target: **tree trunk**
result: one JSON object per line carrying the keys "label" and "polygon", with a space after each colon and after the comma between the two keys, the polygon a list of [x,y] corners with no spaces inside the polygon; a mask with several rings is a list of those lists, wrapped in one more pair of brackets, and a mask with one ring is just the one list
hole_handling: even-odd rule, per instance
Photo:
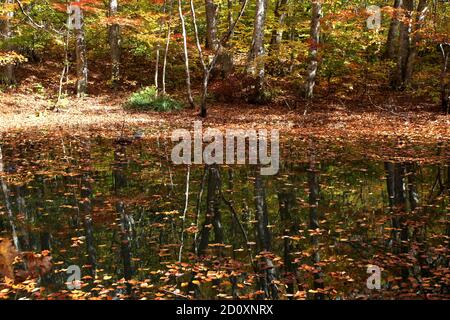
{"label": "tree trunk", "polygon": [[421,38],[420,32],[419,32],[422,27],[427,11],[428,11],[427,0],[419,0],[414,27],[414,33],[411,40],[409,53],[408,58],[406,62],[406,68],[404,72],[404,77],[403,82],[406,87],[410,82],[412,77],[415,61],[417,54],[417,45]]}
{"label": "tree trunk", "polygon": [[[6,13],[6,19],[2,20],[0,18],[0,26],[1,36],[2,40],[6,43],[6,50],[10,51],[12,50],[11,41],[13,35],[10,24],[10,20],[14,18],[14,12],[12,11]],[[11,63],[4,66],[3,74],[0,79],[0,81],[7,85],[15,83],[14,65],[15,64]],[[6,0],[6,4],[10,5],[14,3],[14,0]]]}
{"label": "tree trunk", "polygon": [[320,38],[320,22],[322,11],[320,0],[312,0],[311,24],[310,31],[310,49],[309,47],[310,55],[310,59],[308,69],[306,91],[306,98],[310,100],[313,96],[313,93],[316,80],[317,73],[318,67],[318,49]]}
{"label": "tree trunk", "polygon": [[443,60],[442,61],[442,66],[440,78],[441,92],[441,106],[443,112],[449,114],[450,112],[450,83],[447,78],[447,72],[448,64],[450,53],[450,44],[446,43],[440,44],[440,48],[442,55]]}
{"label": "tree trunk", "polygon": [[[109,28],[109,39],[111,59],[111,80],[114,87],[115,87],[120,79],[120,26],[116,23],[113,22]],[[112,19],[117,15],[118,9],[118,0],[109,0],[109,15]]]}
{"label": "tree trunk", "polygon": [[167,60],[169,48],[171,31],[172,14],[173,8],[173,0],[170,0],[169,5],[169,20],[167,24],[167,33],[165,45],[163,61],[162,74],[162,94],[165,95],[166,93],[166,74]]}
{"label": "tree trunk", "polygon": [[248,65],[248,69],[256,78],[255,91],[255,95],[254,100],[258,103],[263,102],[264,98],[264,82],[265,78],[264,57],[265,53],[264,46],[264,35],[266,15],[268,3],[268,0],[256,0],[256,10],[253,34],[252,46],[250,50]]}
{"label": "tree trunk", "polygon": [[386,47],[386,52],[385,54],[386,58],[391,59],[395,58],[395,57],[397,53],[397,44],[399,29],[400,21],[398,18],[398,12],[402,4],[402,0],[395,0],[393,6],[394,10],[394,14],[391,20],[387,41]]}
{"label": "tree trunk", "polygon": [[276,53],[279,50],[282,39],[283,33],[283,25],[288,14],[284,11],[287,4],[289,0],[278,0],[275,5],[275,9],[274,13],[277,25],[276,26],[272,31],[271,46],[271,50]]}
{"label": "tree trunk", "polygon": [[394,82],[395,89],[404,89],[411,81],[417,50],[416,46],[420,39],[419,31],[422,26],[428,8],[427,5],[427,0],[420,0],[417,9],[417,15],[413,26],[413,22],[414,0],[403,0],[402,8],[404,11],[404,16],[401,20],[399,28],[400,32],[399,41],[399,48],[397,56],[397,67]]}
{"label": "tree trunk", "polygon": [[182,10],[182,5],[181,0],[178,0],[178,11],[181,22],[183,41],[183,47],[184,57],[186,76],[186,82],[188,99],[189,105],[190,103],[191,108],[195,108],[195,106],[192,95],[191,86],[191,82],[189,64],[189,59],[187,45],[187,37],[185,21],[184,16]]}
{"label": "tree trunk", "polygon": [[75,30],[76,42],[76,63],[77,79],[76,84],[77,96],[80,97],[84,96],[87,92],[87,82],[88,74],[87,59],[84,28],[83,14],[80,8],[80,16],[81,26]]}
{"label": "tree trunk", "polygon": [[218,44],[217,29],[217,25],[218,5],[212,0],[205,0],[206,20],[206,48],[212,50],[217,50]]}
{"label": "tree trunk", "polygon": [[233,26],[234,22],[233,15],[233,1],[235,0],[227,0],[227,15],[228,29],[231,33],[231,38],[233,35]]}

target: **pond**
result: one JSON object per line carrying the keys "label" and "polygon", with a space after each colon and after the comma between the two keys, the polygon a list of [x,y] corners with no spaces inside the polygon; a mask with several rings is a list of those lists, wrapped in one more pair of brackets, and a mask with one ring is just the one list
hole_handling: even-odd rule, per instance
{"label": "pond", "polygon": [[[319,139],[290,137],[282,142],[279,173],[272,176],[261,176],[257,165],[173,165],[170,160],[171,143],[163,139],[120,140],[94,136],[61,136],[3,139],[0,208],[0,238],[10,239],[22,257],[14,265],[17,286],[9,285],[1,297],[6,299],[276,299],[449,298],[450,178],[448,144],[417,145],[413,143],[365,142],[355,144],[343,141],[323,141]],[[45,257],[51,257],[51,268],[26,259],[27,254],[43,261]],[[29,269],[37,266],[36,277]]]}

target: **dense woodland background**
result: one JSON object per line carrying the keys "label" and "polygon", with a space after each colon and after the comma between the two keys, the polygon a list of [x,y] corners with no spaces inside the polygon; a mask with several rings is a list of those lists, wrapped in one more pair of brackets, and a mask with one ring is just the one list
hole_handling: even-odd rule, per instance
{"label": "dense woodland background", "polygon": [[[351,99],[369,105],[371,96],[390,94],[404,97],[412,101],[428,101],[448,112],[449,91],[447,67],[450,49],[450,2],[441,0],[431,1],[337,1],[245,0],[239,1],[195,0],[103,1],[91,0],[72,3],[65,1],[4,0],[0,6],[1,28],[0,57],[2,92],[13,90],[23,84],[35,92],[45,90],[58,108],[65,105],[65,97],[75,94],[79,96],[118,91],[132,93],[146,88],[133,98],[137,106],[145,105],[146,96],[159,96],[150,108],[174,109],[182,104],[201,108],[201,115],[206,116],[207,106],[217,101],[238,103],[244,101],[260,104],[280,103],[293,108],[305,98]],[[82,23],[80,29],[68,27],[68,20],[74,21],[74,6],[81,7]],[[378,28],[376,13],[370,6],[379,6],[381,20]],[[73,8],[69,19],[68,8],[71,3]]]}

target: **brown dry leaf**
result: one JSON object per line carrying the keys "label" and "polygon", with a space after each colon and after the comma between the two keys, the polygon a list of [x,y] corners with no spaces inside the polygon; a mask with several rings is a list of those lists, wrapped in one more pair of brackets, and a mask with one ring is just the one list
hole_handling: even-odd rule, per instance
{"label": "brown dry leaf", "polygon": [[2,238],[0,238],[0,277],[5,276],[11,279],[15,279],[14,278],[13,262],[18,253],[12,244],[10,240]]}

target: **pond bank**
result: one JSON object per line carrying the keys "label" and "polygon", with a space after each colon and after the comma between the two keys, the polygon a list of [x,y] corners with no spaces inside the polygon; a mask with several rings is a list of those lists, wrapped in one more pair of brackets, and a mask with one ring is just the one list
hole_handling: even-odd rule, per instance
{"label": "pond bank", "polygon": [[[373,139],[406,137],[409,141],[430,142],[448,141],[450,137],[450,116],[435,112],[430,104],[397,106],[393,109],[381,105],[364,108],[338,103],[320,101],[307,109],[303,104],[294,109],[276,106],[258,106],[246,104],[215,104],[210,106],[208,118],[203,119],[204,125],[220,129],[231,128],[273,128],[298,136],[340,137],[346,139]],[[123,97],[100,96],[81,99],[69,99],[67,107],[55,111],[49,110],[51,104],[47,98],[34,94],[1,94],[0,99],[0,133],[22,132],[26,131],[37,132],[65,131],[69,133],[82,133],[92,131],[111,137],[120,136],[122,132],[139,128],[145,131],[146,136],[170,136],[171,129],[180,128],[192,128],[192,122],[199,119],[197,110],[187,109],[169,113],[145,112],[130,112],[122,109]]]}

